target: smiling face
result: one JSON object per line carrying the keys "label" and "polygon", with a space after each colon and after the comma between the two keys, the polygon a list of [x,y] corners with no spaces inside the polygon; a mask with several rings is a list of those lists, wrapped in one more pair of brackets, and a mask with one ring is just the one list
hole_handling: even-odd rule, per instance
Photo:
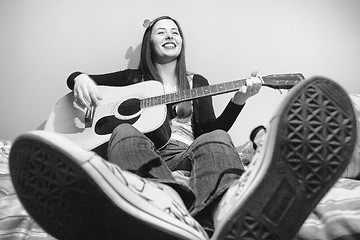
{"label": "smiling face", "polygon": [[159,63],[167,63],[171,62],[176,61],[181,52],[182,48],[182,38],[179,31],[178,27],[175,22],[169,19],[163,19],[156,22],[152,28],[151,37],[151,42],[152,48],[154,55],[154,60]]}

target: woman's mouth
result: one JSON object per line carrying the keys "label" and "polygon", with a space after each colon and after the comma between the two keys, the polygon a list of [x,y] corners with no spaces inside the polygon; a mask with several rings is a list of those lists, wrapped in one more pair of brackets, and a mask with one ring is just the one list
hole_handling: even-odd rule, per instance
{"label": "woman's mouth", "polygon": [[172,42],[168,42],[162,45],[163,47],[168,49],[172,49],[176,47],[176,44]]}

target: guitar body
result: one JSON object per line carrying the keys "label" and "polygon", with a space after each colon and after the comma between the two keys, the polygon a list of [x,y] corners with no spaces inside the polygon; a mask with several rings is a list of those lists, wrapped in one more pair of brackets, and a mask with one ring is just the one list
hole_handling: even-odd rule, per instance
{"label": "guitar body", "polygon": [[[87,150],[91,150],[108,141],[113,131],[118,125],[127,123],[130,124],[149,137],[154,143],[156,148],[158,149],[164,146],[170,138],[171,131],[167,117],[167,105],[209,96],[213,96],[238,90],[246,83],[246,79],[243,79],[214,85],[182,90],[174,93],[164,94],[164,88],[161,82],[153,81],[147,81],[123,87],[112,87],[98,86],[103,98],[97,107],[90,113],[78,107],[74,102],[73,92],[69,93],[59,100],[52,111],[45,125],[44,130],[56,132],[65,136]],[[263,86],[267,86],[276,89],[289,89],[297,83],[303,80],[304,76],[300,73],[293,73],[289,74],[276,74],[260,77],[263,81]]]}
{"label": "guitar body", "polygon": [[165,145],[170,137],[171,133],[170,127],[167,118],[167,109],[166,105],[158,105],[146,108],[140,108],[139,100],[164,94],[164,89],[162,83],[155,81],[147,81],[123,87],[116,87],[98,86],[103,98],[95,109],[91,126],[85,122],[86,111],[78,107],[74,102],[73,92],[69,93],[59,100],[51,112],[43,130],[52,131],[61,134],[73,141],[85,149],[90,150],[95,148],[108,141],[114,129],[119,125],[125,123],[130,124],[149,137],[155,144],[156,148],[160,148]]}

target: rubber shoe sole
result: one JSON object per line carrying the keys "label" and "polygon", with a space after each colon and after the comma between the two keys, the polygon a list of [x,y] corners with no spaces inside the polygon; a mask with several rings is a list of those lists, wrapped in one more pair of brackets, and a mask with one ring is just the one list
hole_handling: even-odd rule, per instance
{"label": "rubber shoe sole", "polygon": [[106,162],[94,153],[85,151],[66,139],[52,133],[38,131],[21,135],[15,140],[10,153],[10,168],[12,180],[20,200],[27,211],[43,229],[53,236],[59,239],[127,239],[131,240],[156,239],[172,240],[189,239],[208,239],[206,234],[200,225],[189,214],[184,206],[173,200],[169,194],[156,184],[141,178],[116,166]]}
{"label": "rubber shoe sole", "polygon": [[241,177],[227,192],[222,199],[215,215],[215,225],[216,229],[212,238],[221,240],[250,239],[275,239],[288,240],[293,239],[303,223],[317,204],[333,185],[345,170],[353,153],[357,137],[355,114],[348,95],[337,83],[324,78],[319,77],[307,80],[295,86],[288,94],[271,121],[265,137],[264,144],[257,151],[247,170]]}

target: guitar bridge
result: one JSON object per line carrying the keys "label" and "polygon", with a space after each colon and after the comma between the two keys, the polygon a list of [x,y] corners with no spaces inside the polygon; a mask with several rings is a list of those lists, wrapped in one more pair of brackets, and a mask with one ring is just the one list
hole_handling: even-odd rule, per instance
{"label": "guitar bridge", "polygon": [[93,124],[93,122],[95,107],[93,106],[91,106],[91,108],[86,110],[84,122],[85,122],[85,128],[91,128]]}

